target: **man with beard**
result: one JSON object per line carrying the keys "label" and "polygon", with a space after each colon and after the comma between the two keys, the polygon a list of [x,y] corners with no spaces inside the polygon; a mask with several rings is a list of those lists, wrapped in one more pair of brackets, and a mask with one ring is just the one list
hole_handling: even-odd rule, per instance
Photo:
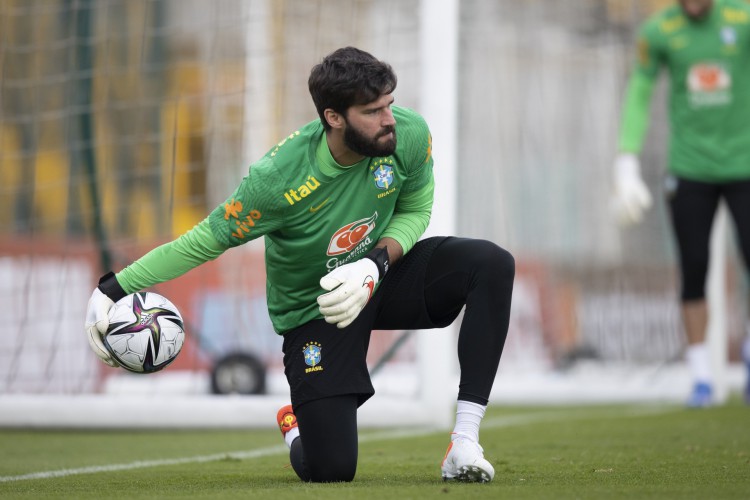
{"label": "man with beard", "polygon": [[515,263],[510,253],[487,241],[450,237],[420,239],[430,219],[434,187],[430,132],[422,117],[410,109],[393,106],[396,77],[389,65],[356,48],[348,47],[334,52],[313,68],[307,84],[320,117],[291,134],[254,164],[233,194],[198,225],[178,239],[152,251],[118,273],[103,276],[90,301],[86,324],[92,349],[108,364],[117,365],[102,345],[101,336],[107,328],[106,310],[120,297],[173,278],[235,246],[264,235],[266,243],[267,304],[276,333],[282,334],[285,372],[290,387],[291,404],[281,409],[276,418],[289,447],[292,466],[302,481],[327,482],[353,480],[358,460],[357,408],[375,393],[365,364],[371,330],[426,329],[449,326],[466,306],[459,334],[458,355],[461,371],[455,428],[441,467],[444,480],[485,482],[494,478],[493,466],[484,458],[478,435],[507,334]]}
{"label": "man with beard", "polygon": [[[619,142],[620,153],[615,162],[615,206],[623,223],[628,224],[639,222],[651,203],[651,196],[641,177],[638,157],[647,128],[650,99],[661,68],[667,69],[670,77],[669,98],[670,134],[668,174],[665,189],[680,258],[681,314],[687,340],[686,360],[692,376],[692,391],[687,400],[687,406],[698,408],[714,405],[713,380],[706,338],[708,311],[705,289],[708,266],[711,228],[719,202],[723,198],[736,224],[737,236],[746,271],[750,265],[750,126],[750,5],[742,0],[681,0],[654,15],[641,28],[638,40],[638,61],[629,82],[624,106]],[[742,352],[748,369],[745,399],[750,404],[750,320]]]}

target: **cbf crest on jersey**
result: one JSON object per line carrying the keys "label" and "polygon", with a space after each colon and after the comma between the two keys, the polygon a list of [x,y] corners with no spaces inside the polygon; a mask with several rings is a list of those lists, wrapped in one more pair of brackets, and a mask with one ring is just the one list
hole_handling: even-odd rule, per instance
{"label": "cbf crest on jersey", "polygon": [[393,181],[393,169],[392,165],[386,164],[381,164],[375,168],[372,172],[376,184],[379,189],[388,189],[392,185]]}
{"label": "cbf crest on jersey", "polygon": [[322,357],[322,347],[320,343],[316,342],[308,342],[303,349],[303,354],[305,363],[309,368],[305,368],[305,373],[309,373],[323,370],[323,368],[320,364]]}
{"label": "cbf crest on jersey", "polygon": [[721,39],[725,45],[735,45],[737,38],[736,32],[734,28],[730,26],[724,26],[721,30]]}

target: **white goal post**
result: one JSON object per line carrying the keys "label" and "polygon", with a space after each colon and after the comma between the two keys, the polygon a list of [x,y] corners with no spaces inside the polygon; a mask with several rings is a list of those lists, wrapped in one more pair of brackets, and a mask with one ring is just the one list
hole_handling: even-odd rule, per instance
{"label": "white goal post", "polygon": [[[458,0],[420,0],[420,51],[422,68],[420,100],[420,110],[430,127],[433,139],[433,153],[435,157],[435,176],[441,180],[436,184],[435,199],[428,235],[454,235],[456,230],[457,192],[456,174],[458,157],[457,147],[458,49]],[[458,387],[456,352],[456,323],[438,332],[421,331],[418,335],[418,351],[420,397],[423,409],[422,414],[434,425],[445,427],[451,424]]]}
{"label": "white goal post", "polygon": [[728,245],[729,241],[729,217],[728,210],[725,204],[721,203],[715,217],[710,243],[710,259],[707,286],[707,297],[709,313],[709,322],[706,335],[706,340],[710,354],[710,363],[713,371],[715,395],[717,401],[721,403],[725,402],[730,394],[727,376],[728,360],[728,335],[726,275]]}

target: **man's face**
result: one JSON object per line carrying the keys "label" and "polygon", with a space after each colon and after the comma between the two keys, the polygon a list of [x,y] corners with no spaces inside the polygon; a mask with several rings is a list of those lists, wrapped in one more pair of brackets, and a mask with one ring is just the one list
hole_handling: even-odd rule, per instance
{"label": "man's face", "polygon": [[347,111],[345,117],[346,125],[343,138],[345,145],[354,152],[366,157],[381,157],[391,155],[395,151],[397,142],[396,138],[395,121],[391,108],[394,98],[390,95],[385,95],[368,104],[351,106]]}
{"label": "man's face", "polygon": [[713,4],[713,0],[679,0],[679,3],[685,14],[692,19],[701,19],[708,14]]}

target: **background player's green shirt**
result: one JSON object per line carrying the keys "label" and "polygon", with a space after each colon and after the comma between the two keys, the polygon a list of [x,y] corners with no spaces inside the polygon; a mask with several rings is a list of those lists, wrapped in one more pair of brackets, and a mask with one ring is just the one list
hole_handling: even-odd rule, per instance
{"label": "background player's green shirt", "polygon": [[[630,88],[644,88],[643,80],[655,81],[661,67],[666,67],[670,76],[669,115],[671,131],[669,153],[669,170],[678,176],[701,181],[716,182],[750,178],[750,5],[740,0],[716,0],[708,16],[701,20],[690,20],[676,4],[651,17],[643,26],[640,31],[638,64]],[[639,152],[640,143],[637,119],[627,118],[640,115],[638,110],[625,110],[620,142],[621,150]],[[626,106],[649,106],[636,98],[627,100]],[[650,97],[648,87],[643,95]]]}

